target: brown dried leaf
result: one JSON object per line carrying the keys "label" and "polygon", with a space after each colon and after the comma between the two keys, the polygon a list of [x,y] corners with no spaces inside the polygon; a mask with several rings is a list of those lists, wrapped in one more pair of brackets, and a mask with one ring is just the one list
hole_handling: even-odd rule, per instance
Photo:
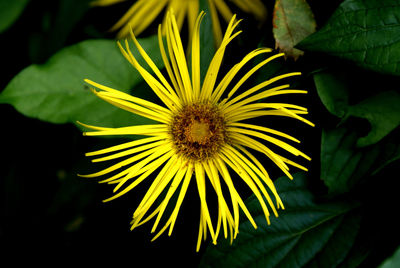
{"label": "brown dried leaf", "polygon": [[298,49],[294,48],[294,46],[308,36],[316,31],[316,23],[310,7],[305,0],[277,0],[275,4],[273,16],[273,32],[276,43],[276,48],[278,48],[289,57],[296,59],[305,53]]}

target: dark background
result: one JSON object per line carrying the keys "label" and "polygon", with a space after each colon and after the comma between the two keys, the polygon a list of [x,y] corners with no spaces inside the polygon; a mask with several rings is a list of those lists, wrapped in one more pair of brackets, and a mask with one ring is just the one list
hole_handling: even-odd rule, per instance
{"label": "dark background", "polygon": [[[129,223],[133,212],[141,196],[135,193],[144,193],[145,186],[109,203],[100,202],[112,194],[109,185],[97,184],[97,180],[79,178],[76,174],[90,170],[90,163],[83,154],[96,148],[118,143],[119,141],[84,137],[74,125],[56,125],[25,117],[8,105],[0,105],[2,153],[0,176],[0,242],[4,248],[0,251],[1,260],[11,259],[15,263],[25,262],[42,264],[57,259],[57,265],[67,262],[76,263],[101,264],[107,262],[141,267],[144,261],[147,267],[153,267],[158,265],[192,267],[196,266],[207,243],[203,243],[200,253],[195,252],[198,228],[199,206],[195,185],[191,184],[182,207],[172,236],[163,235],[154,242],[150,242],[152,236],[150,232],[151,224],[146,224],[131,232]],[[16,23],[5,32],[0,34],[3,67],[0,79],[0,91],[20,71],[31,64],[44,63],[49,57],[62,48],[90,38],[113,38],[113,34],[106,31],[122,14],[129,3],[117,7],[88,9],[84,7],[88,1],[74,0],[70,1],[32,0]],[[330,118],[319,101],[310,79],[306,77],[304,83],[310,86],[310,93],[306,99],[311,111],[311,119],[318,125],[305,138],[303,150],[314,158],[309,172],[316,178],[319,173],[319,154],[320,126],[327,123],[322,118]],[[308,1],[314,13],[319,27],[326,21],[341,1]],[[254,45],[261,41],[274,48],[271,17],[262,29],[250,28],[247,36]],[[371,264],[390,253],[386,248],[393,249],[395,242],[386,242],[377,235],[376,241],[382,244]],[[386,189],[383,195],[389,203],[396,190]],[[301,60],[297,63],[304,69],[311,68]],[[269,1],[265,1],[270,12],[274,6]],[[379,214],[386,209],[381,206]],[[150,30],[144,34],[152,34]],[[321,188],[315,191],[325,191]],[[391,235],[398,238],[398,234]]]}

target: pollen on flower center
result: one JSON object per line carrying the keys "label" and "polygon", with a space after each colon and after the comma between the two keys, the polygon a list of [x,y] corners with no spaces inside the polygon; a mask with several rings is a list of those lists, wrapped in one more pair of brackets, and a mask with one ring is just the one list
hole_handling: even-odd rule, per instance
{"label": "pollen on flower center", "polygon": [[188,140],[192,142],[197,142],[200,144],[205,144],[209,133],[210,133],[209,126],[209,124],[204,122],[200,122],[195,120],[187,129],[185,135]]}
{"label": "pollen on flower center", "polygon": [[183,155],[191,160],[200,161],[208,158],[215,154],[227,140],[224,120],[217,108],[215,106],[208,104],[192,104],[184,107],[173,119],[171,125],[171,133],[174,145],[178,153]]}

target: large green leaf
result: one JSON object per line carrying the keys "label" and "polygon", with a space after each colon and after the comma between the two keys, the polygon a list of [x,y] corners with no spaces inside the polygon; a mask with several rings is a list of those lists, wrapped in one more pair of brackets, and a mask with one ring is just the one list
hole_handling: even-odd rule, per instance
{"label": "large green leaf", "polygon": [[396,91],[389,91],[380,93],[361,102],[355,105],[349,106],[348,112],[346,116],[353,116],[366,119],[371,123],[371,129],[367,136],[360,138],[357,142],[358,146],[365,146],[374,144],[380,140],[400,125],[400,94]]}
{"label": "large green leaf", "polygon": [[[118,127],[147,122],[149,120],[117,108],[96,97],[84,83],[83,79],[87,78],[107,86],[126,92],[131,91],[133,95],[147,98],[151,95],[151,91],[137,71],[128,63],[119,50],[115,41],[107,40],[88,40],[66,48],[50,58],[48,62],[42,65],[31,65],[22,71],[11,81],[0,95],[0,103],[7,103],[12,105],[24,115],[53,123],[63,123],[80,121],[85,123],[113,127]],[[144,39],[139,39],[139,41],[158,66],[162,67],[162,62],[158,47],[158,43],[155,37]],[[136,54],[136,50],[132,49]]]}
{"label": "large green leaf", "polygon": [[356,145],[358,137],[356,132],[343,126],[338,128],[328,130],[324,129],[322,133],[321,156],[321,178],[328,188],[330,194],[339,194],[347,192],[363,179],[376,173],[384,167],[394,161],[400,158],[400,144],[396,142],[396,138],[391,136],[376,144],[368,147],[360,148]]}
{"label": "large green leaf", "polygon": [[317,262],[320,267],[335,267],[343,261],[348,253],[359,230],[360,215],[355,208],[354,204],[334,203],[316,203],[312,194],[307,188],[307,178],[305,173],[296,173],[292,182],[286,177],[279,178],[276,182],[277,189],[287,209],[280,212],[279,218],[271,218],[271,225],[267,225],[265,218],[256,198],[252,197],[247,200],[246,205],[258,225],[258,229],[254,229],[249,221],[242,222],[239,228],[239,234],[231,246],[227,240],[220,240],[217,246],[209,245],[201,261],[201,267],[314,267]]}
{"label": "large green leaf", "polygon": [[26,5],[28,4],[29,0],[0,0],[0,33],[6,30],[7,29],[16,21],[23,11]]}
{"label": "large green leaf", "polygon": [[315,32],[316,28],[316,23],[312,12],[309,6],[305,0],[277,0],[275,3],[273,21],[273,32],[276,43],[276,47],[285,52],[287,56],[292,57],[296,59],[304,53],[301,50],[294,48],[295,45],[311,34]]}
{"label": "large green leaf", "polygon": [[383,262],[379,267],[380,268],[395,268],[400,267],[400,247],[399,247],[392,256]]}
{"label": "large green leaf", "polygon": [[398,14],[400,13],[400,2],[396,0],[345,0],[339,7],[325,25],[321,29],[304,40],[298,46],[300,49],[313,51],[323,52],[352,61],[365,68],[385,73],[400,75],[400,26]]}
{"label": "large green leaf", "polygon": [[358,139],[357,145],[361,147],[371,145],[378,142],[400,125],[400,93],[394,90],[384,91],[364,99],[354,104],[350,102],[352,96],[350,88],[346,79],[342,78],[339,73],[321,72],[314,75],[314,80],[318,94],[322,102],[331,113],[341,118],[346,119],[350,117],[356,117],[366,119],[370,124],[371,128],[367,135]]}
{"label": "large green leaf", "polygon": [[[400,145],[396,136],[396,129],[400,124],[400,94],[393,90],[381,92],[354,103],[354,95],[360,95],[353,92],[347,77],[340,72],[320,72],[313,75],[318,94],[328,111],[342,119],[341,126],[331,129],[323,129],[321,149],[321,177],[332,195],[339,194],[347,192],[363,179],[375,174],[387,165],[400,158]],[[361,134],[357,126],[351,123],[359,120],[350,121],[353,117],[365,119],[369,122],[370,126],[367,134]]]}
{"label": "large green leaf", "polygon": [[315,85],[319,96],[322,102],[329,112],[343,119],[347,111],[347,107],[349,106],[349,89],[344,79],[342,79],[340,75],[336,73],[334,74],[327,72],[320,72],[313,75]]}

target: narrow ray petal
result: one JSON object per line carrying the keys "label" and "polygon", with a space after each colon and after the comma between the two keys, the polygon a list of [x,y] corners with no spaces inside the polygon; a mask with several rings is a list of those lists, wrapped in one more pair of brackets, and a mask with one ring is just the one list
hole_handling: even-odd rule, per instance
{"label": "narrow ray petal", "polygon": [[166,125],[162,124],[157,124],[159,125],[143,125],[131,126],[127,127],[113,128],[91,132],[84,132],[84,135],[89,136],[94,136],[115,135],[151,135],[149,136],[157,135],[168,132],[168,128]]}
{"label": "narrow ray petal", "polygon": [[[265,116],[280,116],[293,118],[298,119],[302,118],[302,120],[299,120],[304,122],[305,119],[297,115],[302,114],[308,114],[308,112],[301,111],[297,110],[290,110],[291,113],[286,112],[282,110],[257,110],[255,111],[247,112],[242,114],[238,114],[226,118],[228,124],[230,124],[233,122],[237,122],[258,117]],[[314,123],[309,122],[312,124]]]}
{"label": "narrow ray petal", "polygon": [[162,137],[164,136],[154,136],[156,137],[152,137],[140,139],[128,142],[118,145],[99,150],[86,153],[85,156],[92,156],[104,154],[108,153],[122,150],[130,148],[155,141],[166,138],[168,136]]}
{"label": "narrow ray petal", "polygon": [[[117,36],[118,40],[125,36],[129,35],[129,31],[132,26],[135,34],[139,35],[145,28],[140,24],[145,21],[146,16],[150,16],[155,18],[162,10],[165,6],[168,0],[147,0],[145,1],[141,0],[136,3],[139,7],[132,6],[131,10],[130,10],[112,27],[111,31],[121,28]],[[147,23],[152,22],[148,21]]]}
{"label": "narrow ray petal", "polygon": [[228,22],[233,16],[233,14],[226,3],[224,1],[220,0],[214,0],[215,5],[218,10],[221,14],[224,19]]}
{"label": "narrow ray petal", "polygon": [[152,148],[162,146],[160,145],[165,144],[165,141],[161,140],[162,141],[158,141],[147,144],[140,146],[127,150],[110,155],[99,158],[92,159],[92,162],[99,162],[112,160],[118,158],[123,157],[134,154],[139,152],[148,150]]}
{"label": "narrow ray petal", "polygon": [[182,43],[179,32],[179,27],[178,29],[177,23],[174,17],[171,17],[170,22],[170,35],[173,47],[173,53],[176,58],[176,60],[182,80],[186,93],[187,94],[191,94],[192,91],[190,78],[186,60],[185,52]]}
{"label": "narrow ray petal", "polygon": [[118,41],[117,43],[123,55],[129,60],[133,67],[135,67],[139,72],[148,85],[151,87],[154,92],[164,103],[168,108],[173,110],[173,107],[178,105],[179,101],[172,95],[170,93],[160,82],[156,79],[145,69],[139,64],[135,58],[130,50],[128,43],[126,39],[125,46],[125,50],[122,46]]}
{"label": "narrow ray petal", "polygon": [[[263,182],[266,182],[266,185],[271,189],[276,199],[280,199],[276,191],[273,191],[275,188],[269,186],[274,184],[272,182],[269,178],[265,177],[263,173],[256,167],[243,155],[238,151],[231,146],[227,146],[224,151],[227,156],[235,165],[239,166],[247,172],[251,178],[256,184],[263,194],[263,195],[267,200],[271,209],[273,210],[275,216],[279,216],[273,202],[266,190],[264,186],[259,178],[261,178]],[[269,221],[268,214],[264,215],[268,218],[265,220]]]}
{"label": "narrow ray petal", "polygon": [[129,165],[157,151],[157,150],[160,151],[159,148],[154,148],[145,151],[141,153],[124,160],[113,165],[100,171],[91,174],[85,175],[78,175],[85,178],[90,178],[97,177],[110,173],[128,165]]}
{"label": "narrow ray petal", "polygon": [[229,126],[247,128],[256,130],[264,132],[273,134],[293,141],[297,143],[299,143],[301,142],[297,139],[289,135],[279,131],[269,128],[251,124],[242,123],[236,122],[232,122],[234,123],[230,123]]}
{"label": "narrow ray petal", "polygon": [[[171,198],[177,189],[184,177],[187,170],[182,164],[175,176],[169,188],[167,193],[160,206],[161,207],[158,213],[157,218],[154,224],[151,232],[153,233],[156,229],[161,218]],[[163,230],[166,230],[167,226],[166,224],[166,226],[162,228],[166,228]]]}
{"label": "narrow ray petal", "polygon": [[224,108],[226,108],[248,96],[265,87],[279,80],[290,77],[300,75],[302,74],[299,72],[291,72],[293,73],[289,73],[277,76],[259,84],[251,88],[240,94],[236,97],[232,99],[226,103],[223,104]]}
{"label": "narrow ray petal", "polygon": [[270,52],[273,50],[271,49],[265,48],[262,48],[254,50],[246,55],[240,62],[233,66],[223,79],[221,81],[214,91],[212,93],[212,101],[215,102],[219,101],[219,100],[221,96],[225,91],[228,86],[237,73],[241,70],[243,66],[255,57],[261,54]]}
{"label": "narrow ray petal", "polygon": [[202,214],[206,222],[212,238],[214,243],[216,243],[216,239],[215,234],[211,220],[206,200],[206,196],[205,177],[204,170],[203,166],[199,163],[195,163],[195,170],[197,186],[200,198],[201,204],[201,208]]}
{"label": "narrow ray petal", "polygon": [[[122,190],[113,196],[103,201],[104,202],[108,202],[117,198],[125,194],[131,190],[144,180],[151,174],[159,167],[159,165],[155,165],[154,167],[143,174],[133,182]],[[168,160],[171,156],[170,154],[166,154],[159,159],[160,165],[164,162]]]}
{"label": "narrow ray petal", "polygon": [[146,1],[138,1],[133,5],[131,7],[124,15],[110,30],[113,31],[118,29],[122,27],[136,11],[140,9],[145,5]]}
{"label": "narrow ray petal", "polygon": [[200,98],[200,100],[204,100],[206,98],[210,98],[215,82],[217,78],[220,67],[226,47],[230,42],[234,38],[241,33],[240,31],[236,32],[237,33],[232,34],[234,30],[237,26],[239,22],[234,23],[236,18],[233,16],[229,24],[221,44],[214,56],[210,64],[203,82]]}
{"label": "narrow ray petal", "polygon": [[192,82],[193,94],[193,98],[196,99],[199,97],[200,93],[200,33],[200,25],[203,18],[205,14],[204,12],[201,12],[196,21],[194,25],[193,33],[194,33],[191,40],[192,44],[191,51],[191,56],[192,61],[191,65],[192,69]]}
{"label": "narrow ray petal", "polygon": [[227,130],[230,131],[243,134],[252,136],[263,139],[264,140],[274,144],[291,153],[296,156],[301,156],[307,160],[311,160],[310,157],[309,157],[294,147],[280,140],[264,134],[260,133],[261,132],[246,129],[234,127],[228,127]]}
{"label": "narrow ray petal", "polygon": [[[176,173],[177,170],[175,165],[174,165],[178,160],[179,159],[175,156],[177,155],[172,155],[172,156],[168,161],[166,165],[162,168],[160,172],[154,180],[150,187],[149,188],[146,194],[143,198],[141,202],[138,206],[133,215],[134,218],[137,218],[139,214],[143,214],[143,210],[142,208],[148,205],[147,201],[151,196],[153,192],[157,189],[157,187],[162,180],[166,177],[168,178]],[[175,170],[175,173],[170,171]]]}
{"label": "narrow ray petal", "polygon": [[220,158],[216,158],[214,162],[228,187],[231,194],[232,204],[234,208],[235,233],[235,238],[238,232],[239,217],[238,210],[238,205],[239,205],[255,229],[257,226],[255,222],[244,203],[240,196],[237,192],[233,184],[231,177],[227,168],[225,164]]}
{"label": "narrow ray petal", "polygon": [[[227,99],[231,98],[233,95],[242,84],[253,74],[262,67],[274,59],[280,57],[284,56],[284,53],[280,53],[266,59],[255,66],[250,70],[236,83],[234,88],[228,93],[228,95]],[[271,50],[267,50],[268,52]]]}
{"label": "narrow ray petal", "polygon": [[[243,147],[243,146],[236,144],[235,147],[245,154],[257,167],[261,172],[261,174],[258,173],[257,169],[254,168],[254,169],[263,181],[269,188],[272,192],[273,193],[276,200],[277,208],[281,208],[284,209],[284,207],[273,182],[270,178],[268,174],[268,173],[263,166],[258,160],[257,158],[253,156],[250,152]],[[231,151],[236,152],[237,151],[233,147]],[[239,156],[241,155],[239,152],[235,154]],[[245,159],[247,158],[243,157],[243,160],[246,161]],[[251,164],[248,165],[251,166]]]}
{"label": "narrow ray petal", "polygon": [[[270,214],[268,209],[262,196],[258,188],[251,177],[251,173],[250,175],[243,167],[238,159],[235,155],[229,153],[225,154],[228,151],[223,151],[223,154],[220,155],[221,159],[230,166],[230,168],[234,170],[239,176],[249,187],[256,197],[260,204],[265,215],[266,219],[268,223],[270,222],[269,217]],[[252,171],[249,168],[248,171]],[[267,194],[265,197],[269,196]]]}
{"label": "narrow ray petal", "polygon": [[260,152],[263,153],[277,165],[289,178],[293,178],[291,174],[288,172],[289,168],[288,167],[280,157],[267,147],[261,143],[251,138],[241,134],[237,133],[231,133],[231,136],[237,143],[245,146]]}
{"label": "narrow ray petal", "polygon": [[138,50],[146,62],[156,75],[166,89],[167,89],[170,94],[174,95],[175,92],[174,91],[168,82],[162,74],[158,68],[145,51],[137,40],[134,34],[131,31],[131,36],[133,41]]}
{"label": "narrow ray petal", "polygon": [[125,177],[121,179],[115,187],[113,191],[114,192],[118,191],[120,187],[121,187],[129,180],[133,178],[139,174],[143,172],[140,171],[147,170],[154,170],[160,166],[165,160],[161,160],[166,157],[170,157],[172,154],[171,149],[169,144],[166,144],[162,146],[159,146],[157,151],[151,154],[129,169],[129,171]]}

